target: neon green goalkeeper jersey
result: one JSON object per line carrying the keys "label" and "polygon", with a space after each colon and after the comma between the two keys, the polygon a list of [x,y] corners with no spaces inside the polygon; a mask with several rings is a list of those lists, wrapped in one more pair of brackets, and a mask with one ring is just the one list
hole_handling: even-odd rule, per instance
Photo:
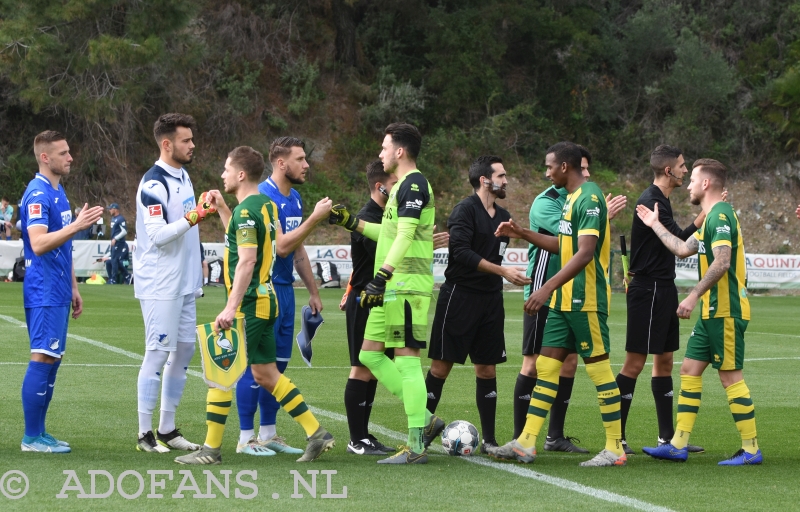
{"label": "neon green goalkeeper jersey", "polygon": [[397,294],[426,295],[431,297],[433,288],[433,230],[435,218],[435,205],[433,192],[426,178],[417,170],[413,170],[402,177],[393,187],[384,211],[380,233],[378,237],[375,261],[375,273],[379,270],[384,263],[397,236],[399,222],[408,222],[416,225],[413,240],[402,261],[395,269],[392,278],[386,285],[387,292],[393,291]]}

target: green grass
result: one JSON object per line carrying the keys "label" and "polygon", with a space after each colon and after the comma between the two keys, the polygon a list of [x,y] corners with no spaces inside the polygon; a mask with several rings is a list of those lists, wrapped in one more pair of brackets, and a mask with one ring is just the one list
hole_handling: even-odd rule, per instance
{"label": "green grass", "polygon": [[[314,369],[308,369],[296,353],[286,373],[302,391],[308,403],[319,410],[318,418],[337,437],[337,447],[313,464],[297,464],[291,455],[259,459],[234,453],[239,423],[235,412],[230,416],[223,446],[224,465],[209,468],[221,479],[221,470],[231,470],[231,497],[195,501],[193,491],[184,492],[185,499],[172,498],[187,468],[172,463],[173,455],[143,454],[134,450],[137,421],[136,382],[139,360],[70,337],[48,418],[48,431],[71,442],[74,452],[66,455],[21,453],[18,446],[24,429],[19,392],[29,355],[27,330],[1,317],[2,335],[0,358],[0,472],[16,470],[26,473],[31,486],[27,496],[12,502],[0,493],[0,510],[42,510],[54,505],[61,510],[111,509],[186,510],[260,509],[371,510],[384,503],[391,510],[476,510],[498,503],[507,509],[578,510],[619,508],[623,505],[602,500],[602,491],[633,499],[643,509],[701,510],[794,508],[800,497],[797,481],[800,420],[797,405],[800,334],[797,329],[798,297],[753,297],[753,318],[748,330],[745,375],[756,405],[759,439],[766,461],[762,467],[720,468],[715,464],[738,449],[739,439],[715,371],[707,370],[702,405],[692,442],[706,447],[706,454],[692,456],[687,464],[660,462],[640,454],[630,457],[626,468],[591,469],[577,467],[586,456],[542,452],[533,465],[501,464],[486,466],[433,453],[427,466],[378,467],[373,459],[346,454],[347,427],[343,420],[343,390],[349,372],[344,314],[337,309],[341,290],[323,290],[326,321],[314,343]],[[85,315],[70,324],[70,333],[139,354],[143,352],[143,327],[140,309],[130,287],[80,286],[85,302]],[[512,433],[512,388],[521,363],[522,294],[507,293],[506,337],[509,362],[498,367],[498,440],[506,441]],[[138,471],[144,478],[145,490],[136,500],[126,500],[116,491],[107,499],[77,499],[78,491],[68,491],[69,499],[55,498],[67,480],[64,470],[74,470],[89,494],[89,470],[106,470],[116,478],[126,470]],[[567,435],[577,436],[593,453],[603,448],[604,440],[594,389],[583,369],[579,369],[567,422]],[[474,374],[469,367],[455,367],[448,381],[437,413],[447,420],[464,419],[480,425],[474,401]],[[647,367],[641,378],[628,425],[628,442],[636,449],[654,443],[657,431]],[[205,435],[205,386],[200,378],[190,376],[177,418],[179,427],[189,439],[202,443]],[[387,444],[398,442],[388,434],[405,432],[405,416],[400,403],[380,386],[371,421],[384,429],[373,431]],[[325,491],[325,476],[320,475],[316,501],[300,486],[307,499],[293,499],[293,468],[305,476],[308,469],[337,471],[331,491],[338,494],[347,485],[348,499],[319,499]],[[625,297],[615,294],[609,319],[612,338],[612,363],[616,374],[624,357]],[[24,321],[20,284],[0,284],[0,315]],[[206,288],[207,297],[198,300],[198,321],[211,321],[224,305],[223,289]],[[234,488],[248,495],[253,490],[235,483],[238,471],[257,470],[258,496],[251,500],[234,499]],[[162,499],[146,498],[151,489],[147,470],[173,470],[173,480],[167,480]],[[304,433],[285,413],[279,413],[278,429],[293,445],[304,447]],[[586,486],[584,494],[552,485],[552,477]],[[190,469],[203,493],[207,491],[203,468]],[[534,471],[547,477],[532,478],[511,473],[502,469]],[[122,485],[125,493],[133,493],[139,485],[129,476]],[[683,345],[694,322],[683,321],[681,330]],[[297,290],[298,307],[308,298],[304,290]],[[104,492],[109,484],[100,476],[97,492]],[[192,369],[200,371],[197,355]]]}

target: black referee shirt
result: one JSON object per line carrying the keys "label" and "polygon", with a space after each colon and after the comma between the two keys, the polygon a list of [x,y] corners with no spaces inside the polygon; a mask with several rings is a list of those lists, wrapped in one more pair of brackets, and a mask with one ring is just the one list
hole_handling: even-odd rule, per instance
{"label": "black referee shirt", "polygon": [[461,285],[470,290],[480,292],[490,292],[502,290],[502,276],[478,271],[477,267],[482,259],[498,265],[502,263],[504,253],[509,241],[508,237],[495,237],[495,232],[500,223],[510,220],[509,212],[495,203],[495,217],[491,218],[478,195],[474,194],[458,203],[454,208],[448,220],[449,236],[449,256],[445,276],[448,283]]}
{"label": "black referee shirt", "polygon": [[[637,215],[633,215],[633,220],[630,247],[630,272],[638,276],[659,280],[666,280],[675,281],[675,257],[659,238],[652,229],[646,226]],[[692,223],[685,229],[681,229],[674,220],[670,201],[656,184],[652,184],[639,198],[636,205],[644,205],[653,211],[655,203],[658,203],[659,215],[659,220],[669,232],[684,241],[697,231],[697,227]]]}
{"label": "black referee shirt", "polygon": [[[356,291],[360,292],[375,277],[375,258],[377,243],[374,241],[355,231],[351,232],[351,257],[353,264],[353,268],[351,278],[351,284]],[[380,224],[382,220],[383,210],[373,199],[370,199],[357,214],[357,218],[367,222]]]}

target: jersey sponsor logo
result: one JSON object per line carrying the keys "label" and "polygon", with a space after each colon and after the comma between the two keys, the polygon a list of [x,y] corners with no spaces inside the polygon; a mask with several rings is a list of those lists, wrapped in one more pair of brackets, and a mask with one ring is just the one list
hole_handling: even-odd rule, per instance
{"label": "jersey sponsor logo", "polygon": [[302,209],[302,206],[299,200],[297,200],[297,205],[298,209]]}
{"label": "jersey sponsor logo", "polygon": [[418,199],[417,200],[411,201],[407,201],[406,204],[406,208],[409,209],[414,209],[421,210],[422,205],[422,201]]}
{"label": "jersey sponsor logo", "polygon": [[252,219],[248,219],[245,223],[240,223],[237,225],[238,229],[242,229],[251,228],[257,224]]}
{"label": "jersey sponsor logo", "polygon": [[705,254],[706,252],[705,246],[703,241],[698,241],[698,254]]}
{"label": "jersey sponsor logo", "polygon": [[587,216],[593,216],[598,217],[600,213],[600,209],[599,206],[592,209],[587,209],[585,213],[586,213]]}
{"label": "jersey sponsor logo", "polygon": [[502,242],[500,243],[499,254],[500,256],[504,256],[508,244],[506,243],[508,242]]}
{"label": "jersey sponsor logo", "polygon": [[184,214],[188,213],[190,211],[195,208],[195,200],[192,196],[183,201],[183,208]]}
{"label": "jersey sponsor logo", "polygon": [[286,220],[286,231],[287,233],[299,227],[302,221],[302,217],[287,217]]}
{"label": "jersey sponsor logo", "polygon": [[43,205],[36,203],[38,204],[32,204],[28,205],[28,215],[29,219],[38,219],[42,218],[42,214],[41,207]]}
{"label": "jersey sponsor logo", "polygon": [[716,230],[717,234],[725,234],[730,235],[731,231],[731,227],[728,225],[723,225],[725,226],[720,226],[716,227]]}
{"label": "jersey sponsor logo", "polygon": [[740,295],[742,298],[746,298],[747,296],[747,291],[744,287],[740,289]]}
{"label": "jersey sponsor logo", "polygon": [[156,217],[163,218],[162,205],[150,205],[152,206],[148,206],[148,213],[150,218]]}
{"label": "jersey sponsor logo", "polygon": [[72,215],[70,211],[63,211],[65,212],[61,212],[62,226],[62,228],[68,226],[72,221]]}
{"label": "jersey sponsor logo", "polygon": [[572,230],[572,226],[571,222],[563,220],[559,220],[559,233],[565,235],[569,235],[570,237],[573,233]]}

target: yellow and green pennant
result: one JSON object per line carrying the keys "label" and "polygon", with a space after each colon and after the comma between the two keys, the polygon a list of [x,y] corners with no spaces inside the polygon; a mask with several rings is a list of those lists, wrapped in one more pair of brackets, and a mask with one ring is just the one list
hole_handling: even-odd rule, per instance
{"label": "yellow and green pennant", "polygon": [[247,359],[244,315],[237,314],[230,329],[216,331],[213,322],[197,326],[197,334],[200,346],[203,371],[203,377],[208,385],[225,391],[231,390],[242,376],[247,367]]}

